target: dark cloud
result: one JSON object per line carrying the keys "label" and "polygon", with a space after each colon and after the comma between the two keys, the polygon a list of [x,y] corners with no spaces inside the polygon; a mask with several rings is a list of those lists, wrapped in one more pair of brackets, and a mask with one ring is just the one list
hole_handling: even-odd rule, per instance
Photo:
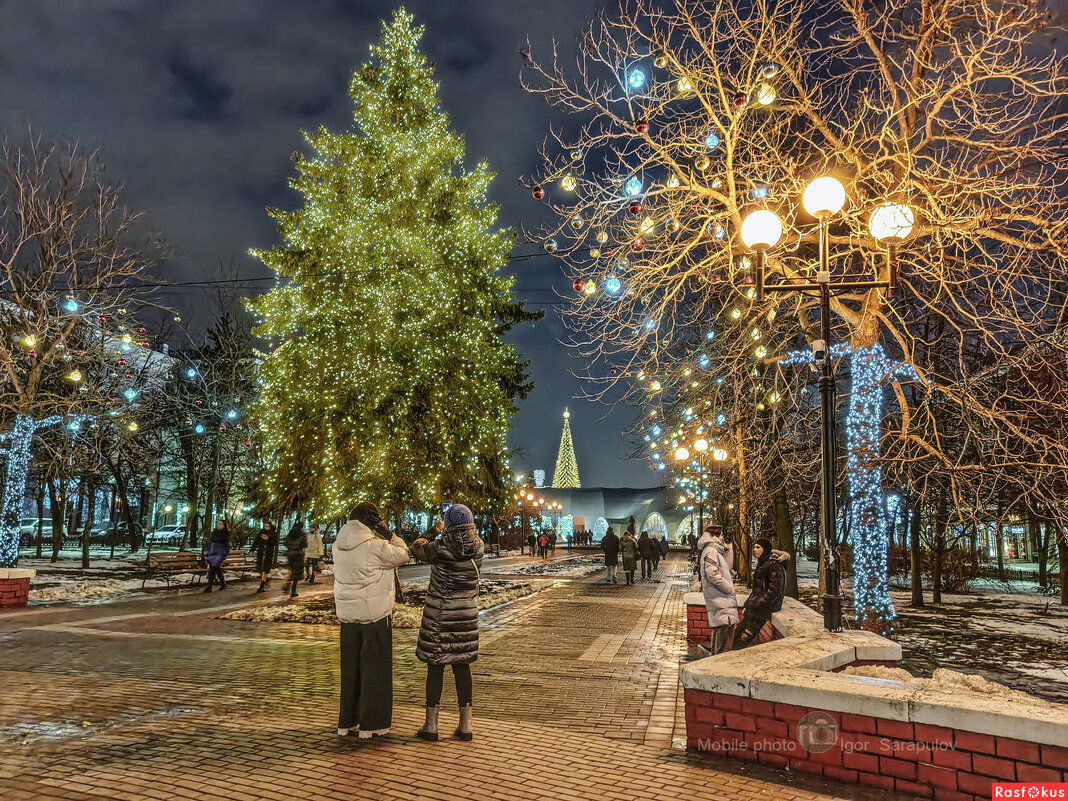
{"label": "dark cloud", "polygon": [[[146,209],[176,251],[166,273],[178,282],[216,275],[220,265],[233,264],[243,277],[264,277],[267,271],[246,253],[249,247],[268,247],[276,242],[275,226],[264,207],[294,207],[300,200],[287,186],[293,151],[302,148],[300,129],[349,127],[352,118],[347,89],[352,69],[367,59],[369,45],[378,38],[379,20],[392,14],[396,3],[377,0],[218,0],[214,2],[152,3],[117,0],[76,3],[66,0],[0,1],[0,126],[17,134],[28,123],[47,136],[71,138],[100,149],[114,176],[126,185],[129,204]],[[544,0],[534,3],[457,0],[416,0],[405,5],[427,29],[423,48],[438,70],[442,102],[455,128],[466,136],[469,164],[486,158],[497,175],[491,198],[502,206],[501,223],[516,228],[536,223],[541,208],[515,180],[536,166],[538,148],[554,118],[540,99],[518,88],[519,50],[530,38],[536,53],[548,53],[554,35],[565,54],[572,52],[581,27],[605,0]],[[514,443],[527,451],[524,468],[544,467],[551,476],[565,404],[569,407],[582,478],[586,485],[646,485],[656,482],[644,463],[626,462],[620,432],[632,413],[622,409],[598,423],[607,408],[575,399],[585,388],[566,372],[572,365],[567,349],[556,343],[565,333],[551,303],[566,283],[555,260],[542,257],[514,263],[519,294],[550,313],[545,321],[516,331],[513,339],[530,359],[537,388],[517,416]],[[183,290],[166,296],[189,319],[196,317],[200,298]],[[537,246],[520,242],[517,251],[530,253]]]}

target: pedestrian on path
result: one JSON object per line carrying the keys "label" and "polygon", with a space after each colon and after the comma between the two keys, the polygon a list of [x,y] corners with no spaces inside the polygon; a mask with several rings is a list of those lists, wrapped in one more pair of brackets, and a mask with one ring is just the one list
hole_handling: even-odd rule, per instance
{"label": "pedestrian on path", "polygon": [[601,541],[601,547],[605,556],[606,574],[605,583],[616,583],[615,572],[618,565],[619,547],[621,542],[610,525]]}
{"label": "pedestrian on path", "polygon": [[717,525],[709,525],[698,542],[701,586],[705,600],[707,616],[712,633],[711,650],[713,655],[732,650],[739,617],[736,592],[731,573],[733,561],[733,549],[724,540],[721,527]]}
{"label": "pedestrian on path", "polygon": [[637,562],[639,555],[639,546],[633,531],[628,529],[620,543],[620,552],[622,559],[622,564],[626,579],[626,584],[631,585],[635,583],[634,573],[637,567]]}
{"label": "pedestrian on path", "polygon": [[307,536],[299,517],[290,530],[286,538],[287,558],[290,573],[290,577],[283,589],[283,593],[289,592],[291,598],[297,596],[297,585],[303,574],[305,555],[307,544]]}
{"label": "pedestrian on path", "polygon": [[529,553],[532,557],[536,555],[537,543],[537,536],[533,532],[527,536],[527,542]]}
{"label": "pedestrian on path", "polygon": [[265,521],[263,526],[257,534],[252,546],[252,550],[256,559],[256,570],[260,575],[261,581],[257,592],[264,592],[269,583],[270,573],[276,564],[279,541],[278,533],[271,521]]}
{"label": "pedestrian on path", "polygon": [[667,561],[666,560],[670,550],[670,546],[667,539],[666,534],[662,534],[657,544],[658,546],[658,552],[660,559]]}
{"label": "pedestrian on path", "polygon": [[231,551],[230,532],[229,524],[224,520],[220,518],[211,534],[206,548],[205,559],[208,565],[208,582],[204,592],[211,593],[216,579],[220,582],[220,590],[227,588],[222,568],[223,563]]}
{"label": "pedestrian on path", "polygon": [[539,558],[546,559],[548,556],[549,540],[549,534],[544,530],[539,537],[538,542],[539,547],[538,550],[538,554]]}
{"label": "pedestrian on path", "polygon": [[641,565],[641,576],[643,579],[652,578],[653,562],[654,554],[658,555],[658,549],[646,530],[643,530],[638,540],[638,546]]}
{"label": "pedestrian on path", "polygon": [[473,687],[470,666],[478,657],[478,599],[480,570],[485,547],[477,533],[471,511],[463,504],[453,504],[445,514],[445,529],[440,539],[421,538],[412,543],[411,551],[418,561],[432,565],[416,651],[417,658],[427,664],[426,697],[426,719],[416,736],[429,741],[438,740],[438,718],[446,665],[451,665],[456,688],[460,720],[454,735],[465,742],[472,739],[472,711]]}
{"label": "pedestrian on path", "polygon": [[768,538],[760,538],[754,543],[753,552],[757,559],[757,565],[753,574],[753,582],[751,594],[743,606],[742,619],[736,638],[742,647],[750,645],[767,623],[771,620],[773,613],[781,611],[786,585],[786,563],[790,557],[789,553],[773,550],[771,542]]}
{"label": "pedestrian on path", "polygon": [[316,583],[315,577],[319,567],[319,562],[324,557],[325,551],[324,543],[319,524],[311,523],[307,539],[307,546],[305,552],[305,578],[310,585]]}
{"label": "pedestrian on path", "polygon": [[336,613],[341,622],[340,643],[341,684],[338,735],[344,736],[354,732],[364,739],[388,733],[392,722],[393,680],[391,615],[395,598],[394,570],[409,560],[408,548],[399,536],[390,534],[375,504],[367,502],[359,505],[351,512],[350,519],[340,530],[333,546],[334,566],[334,594]]}

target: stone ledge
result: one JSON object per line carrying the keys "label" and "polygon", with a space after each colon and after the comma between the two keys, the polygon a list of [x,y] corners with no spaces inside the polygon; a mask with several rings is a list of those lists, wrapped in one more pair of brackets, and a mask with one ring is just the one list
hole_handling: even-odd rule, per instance
{"label": "stone ledge", "polygon": [[869,631],[824,632],[822,616],[792,599],[785,599],[783,611],[773,616],[773,625],[785,638],[741,650],[702,659],[683,666],[679,676],[684,688],[903,722],[926,724],[1056,746],[1068,743],[1068,706],[1048,703],[1036,698],[1033,702],[883,679],[829,672],[855,662],[896,663],[901,657],[901,646]]}
{"label": "stone ledge", "polygon": [[28,579],[32,579],[36,574],[36,570],[31,569],[11,568],[0,568],[0,580],[9,579],[7,580]]}

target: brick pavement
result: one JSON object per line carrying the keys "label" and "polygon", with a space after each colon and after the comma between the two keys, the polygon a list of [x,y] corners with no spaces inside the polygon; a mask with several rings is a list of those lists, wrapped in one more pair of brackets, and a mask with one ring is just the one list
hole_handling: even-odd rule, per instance
{"label": "brick pavement", "polygon": [[[0,614],[0,799],[307,799],[392,798],[479,801],[486,799],[768,799],[888,798],[880,793],[679,751],[684,733],[677,678],[684,645],[685,559],[672,555],[657,582],[605,587],[597,578],[551,579],[551,589],[482,614],[483,649],[474,667],[476,735],[474,742],[423,743],[412,736],[421,721],[424,668],[414,657],[415,630],[395,629],[395,733],[376,742],[336,737],[337,628],[220,620],[217,615],[236,605],[284,602],[253,594],[248,582],[219,593],[174,592],[139,601]],[[442,732],[455,726],[452,688],[446,684]]]}

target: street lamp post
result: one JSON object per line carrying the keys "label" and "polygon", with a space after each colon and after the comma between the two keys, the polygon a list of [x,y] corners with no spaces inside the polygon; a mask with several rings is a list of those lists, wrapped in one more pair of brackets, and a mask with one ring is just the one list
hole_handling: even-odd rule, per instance
{"label": "street lamp post", "polygon": [[[777,244],[783,233],[781,221],[774,212],[764,209],[753,211],[743,221],[740,232],[744,244],[757,254],[756,293],[758,301],[762,301],[766,292],[818,291],[821,312],[820,339],[812,342],[813,360],[822,368],[818,384],[821,402],[821,554],[826,570],[826,591],[822,597],[825,629],[838,632],[842,627],[842,604],[836,520],[836,452],[835,379],[831,354],[829,238],[829,221],[845,206],[846,194],[843,185],[831,175],[814,179],[803,192],[802,204],[807,212],[817,220],[819,239],[819,267],[815,282],[787,280],[784,284],[765,285],[765,253]],[[868,226],[873,237],[887,248],[887,281],[843,281],[834,285],[836,289],[849,291],[883,288],[891,294],[896,287],[897,274],[894,258],[894,243],[908,236],[912,229],[914,214],[907,205],[887,203],[873,210]]]}
{"label": "street lamp post", "polygon": [[[704,533],[704,483],[705,471],[702,464],[700,469],[694,474],[683,474],[687,475],[696,475],[698,479],[698,502],[699,520],[698,537]],[[713,447],[712,456],[717,465],[718,477],[722,485],[722,466],[727,457],[727,451],[720,447]],[[682,463],[690,458],[690,450],[683,445],[675,451],[675,458]],[[709,443],[704,439],[697,439],[692,446],[697,453],[706,453],[709,449]]]}

